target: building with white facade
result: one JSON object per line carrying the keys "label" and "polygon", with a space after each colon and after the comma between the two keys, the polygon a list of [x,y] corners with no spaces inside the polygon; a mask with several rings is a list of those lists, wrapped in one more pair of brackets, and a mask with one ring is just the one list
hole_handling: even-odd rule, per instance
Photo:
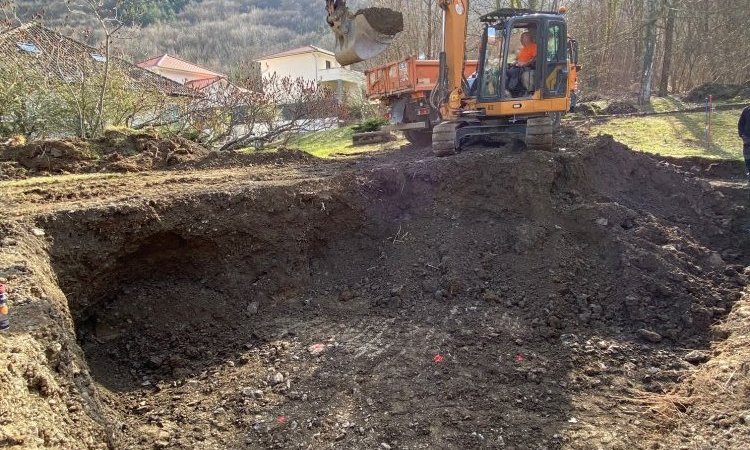
{"label": "building with white facade", "polygon": [[307,46],[265,56],[256,60],[260,65],[262,76],[270,76],[274,74],[281,77],[300,78],[309,81],[316,81],[320,86],[330,89],[341,100],[348,96],[360,96],[364,85],[364,75],[360,72],[341,66],[336,60],[333,52],[314,46]]}

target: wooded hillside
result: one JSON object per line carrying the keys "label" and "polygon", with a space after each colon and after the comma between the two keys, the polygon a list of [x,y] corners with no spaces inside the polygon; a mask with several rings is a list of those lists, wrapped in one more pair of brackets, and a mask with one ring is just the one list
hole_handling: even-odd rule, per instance
{"label": "wooded hillside", "polygon": [[[121,38],[113,41],[114,48],[134,61],[166,52],[221,71],[229,72],[264,54],[310,44],[331,48],[333,44],[325,20],[324,2],[317,0],[135,0],[129,0],[118,12],[126,23],[135,23],[137,27],[130,27],[119,34]],[[92,44],[97,42],[97,29],[85,15],[71,14],[64,0],[17,0],[15,3],[19,18],[24,21],[38,17],[54,28]],[[75,8],[76,1],[72,1],[73,9],[86,10],[82,7]]]}
{"label": "wooded hillside", "polygon": [[[583,91],[609,93],[638,93],[646,83],[661,93],[686,91],[707,82],[740,84],[750,80],[750,0],[723,1],[716,0],[563,0],[569,11],[570,33],[581,45]],[[235,69],[264,54],[309,44],[332,48],[333,42],[324,21],[324,2],[320,0],[127,0],[128,10],[141,26],[123,34],[127,38],[116,41],[115,46],[133,60],[166,52],[230,73]],[[437,0],[350,0],[350,6],[385,6],[404,12],[406,28],[389,51],[364,65],[369,66],[409,55],[423,55],[428,58],[436,58],[439,51],[441,20]],[[64,1],[16,0],[19,15],[26,20],[41,12],[47,22],[64,31],[80,33],[86,30],[85,17],[68,14]],[[470,57],[475,57],[480,30],[477,16],[498,7],[519,6],[540,9],[552,9],[553,0],[474,0],[471,5],[471,29],[466,42]],[[95,32],[83,37],[94,41]]]}

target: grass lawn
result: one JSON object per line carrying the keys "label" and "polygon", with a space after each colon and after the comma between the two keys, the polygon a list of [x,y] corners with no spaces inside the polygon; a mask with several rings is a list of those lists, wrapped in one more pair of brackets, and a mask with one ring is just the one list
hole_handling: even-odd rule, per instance
{"label": "grass lawn", "polygon": [[[623,118],[591,126],[592,135],[609,134],[619,141],[636,150],[665,156],[680,157],[696,156],[719,159],[742,160],[742,144],[737,132],[737,124],[741,110],[713,112],[712,141],[710,148],[707,148],[705,135],[706,121],[705,113],[682,113],[671,115]],[[667,111],[697,106],[690,104],[684,104],[673,98],[655,99],[652,105],[654,111]]]}
{"label": "grass lawn", "polygon": [[324,158],[381,150],[388,148],[398,147],[406,142],[403,138],[393,142],[356,147],[352,145],[352,136],[354,132],[351,127],[340,128],[309,133],[294,138],[289,141],[287,145],[292,148],[298,148],[309,153],[314,156]]}

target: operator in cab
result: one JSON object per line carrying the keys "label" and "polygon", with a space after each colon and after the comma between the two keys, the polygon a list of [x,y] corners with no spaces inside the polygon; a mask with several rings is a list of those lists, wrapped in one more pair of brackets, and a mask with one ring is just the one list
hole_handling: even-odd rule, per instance
{"label": "operator in cab", "polygon": [[507,89],[511,91],[517,90],[523,72],[525,68],[532,66],[536,59],[537,53],[537,46],[533,32],[527,31],[522,33],[520,38],[521,42],[521,48],[519,49],[516,62],[508,69],[508,78]]}

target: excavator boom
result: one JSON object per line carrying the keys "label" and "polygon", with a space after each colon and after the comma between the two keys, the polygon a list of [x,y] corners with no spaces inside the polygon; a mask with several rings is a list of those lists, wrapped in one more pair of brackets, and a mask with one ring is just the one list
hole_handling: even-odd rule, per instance
{"label": "excavator boom", "polygon": [[380,54],[388,48],[397,34],[403,30],[403,17],[401,13],[387,8],[366,8],[353,13],[347,8],[345,0],[326,0],[327,22],[334,34],[336,39],[335,57],[339,63],[345,66],[370,59]]}

